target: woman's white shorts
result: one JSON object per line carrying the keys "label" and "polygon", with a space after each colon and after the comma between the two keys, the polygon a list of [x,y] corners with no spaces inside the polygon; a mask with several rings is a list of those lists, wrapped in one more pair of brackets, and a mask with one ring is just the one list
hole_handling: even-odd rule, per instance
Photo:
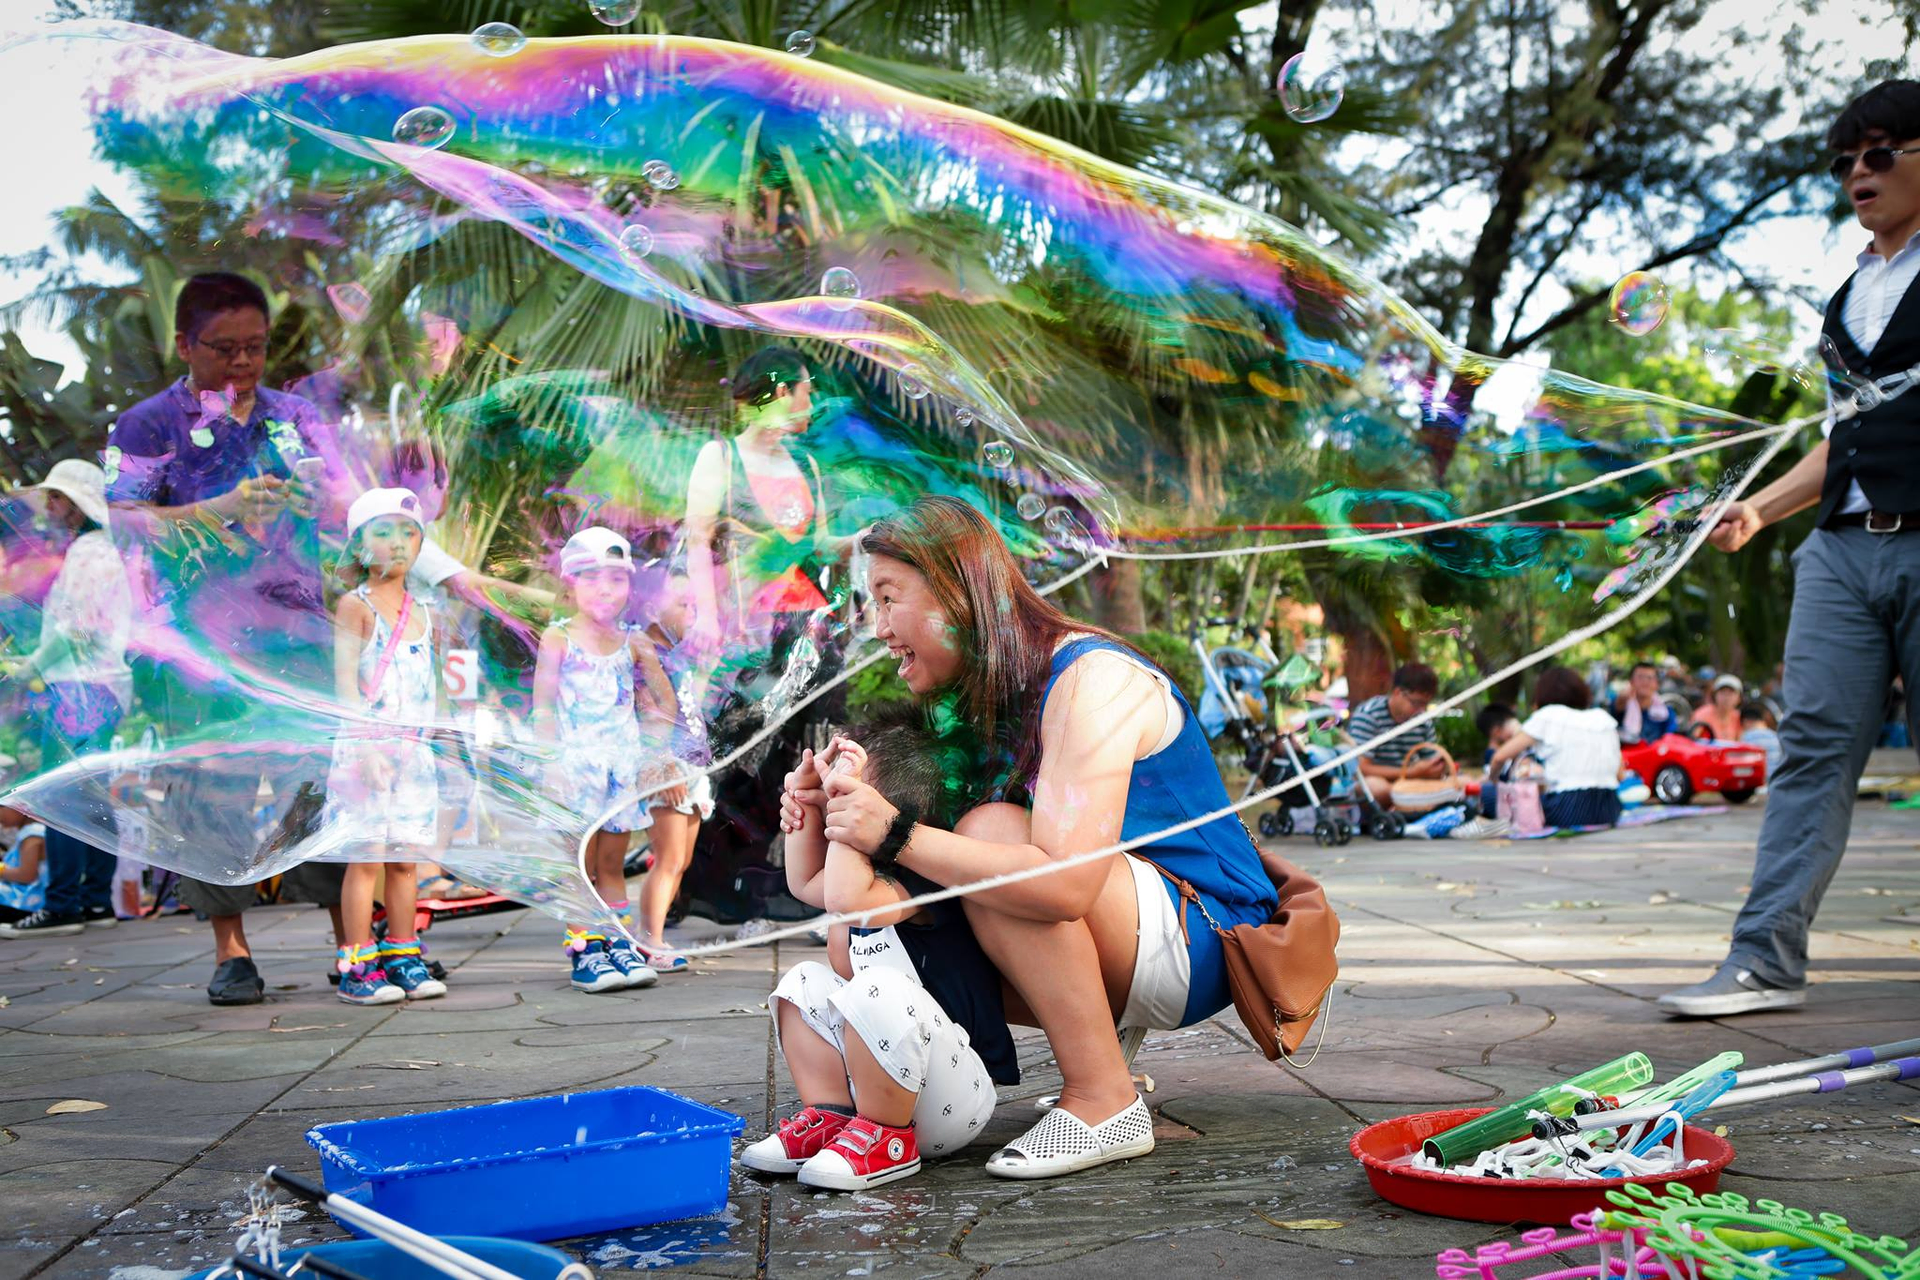
{"label": "woman's white shorts", "polygon": [[1160,872],[1140,859],[1123,854],[1133,876],[1139,918],[1138,941],[1133,978],[1128,999],[1117,1025],[1122,1029],[1173,1030],[1182,1026],[1191,985],[1191,960],[1186,939],[1181,934],[1177,909]]}
{"label": "woman's white shorts", "polygon": [[918,1095],[913,1117],[921,1152],[930,1156],[954,1152],[974,1140],[985,1127],[997,1102],[993,1081],[964,1029],[953,1022],[926,989],[899,970],[871,967],[857,972],[852,980],[843,979],[824,964],[808,960],[784,973],[770,1002],[778,1035],[777,1000],[787,1000],[810,1028],[844,1054],[846,1032],[849,1027],[900,1086]]}

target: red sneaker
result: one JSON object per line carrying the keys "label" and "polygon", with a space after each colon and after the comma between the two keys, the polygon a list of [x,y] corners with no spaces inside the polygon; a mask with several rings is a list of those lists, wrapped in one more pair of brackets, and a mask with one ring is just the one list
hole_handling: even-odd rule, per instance
{"label": "red sneaker", "polygon": [[807,1107],[784,1120],[775,1132],[743,1149],[739,1158],[743,1165],[756,1171],[780,1174],[793,1174],[823,1149],[849,1124],[851,1117]]}
{"label": "red sneaker", "polygon": [[882,1125],[863,1116],[855,1116],[825,1148],[804,1163],[799,1171],[800,1183],[832,1190],[854,1191],[870,1189],[909,1177],[919,1170],[921,1163],[913,1125],[897,1128]]}

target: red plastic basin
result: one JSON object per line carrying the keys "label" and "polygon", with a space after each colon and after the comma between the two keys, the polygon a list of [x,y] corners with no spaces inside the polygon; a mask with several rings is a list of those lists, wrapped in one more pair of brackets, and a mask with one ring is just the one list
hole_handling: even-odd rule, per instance
{"label": "red plastic basin", "polygon": [[1732,1144],[1708,1131],[1689,1125],[1685,1131],[1685,1152],[1689,1160],[1705,1159],[1707,1163],[1673,1175],[1609,1179],[1500,1179],[1429,1171],[1393,1161],[1417,1152],[1426,1139],[1486,1113],[1492,1108],[1467,1108],[1414,1114],[1379,1122],[1360,1131],[1350,1142],[1350,1151],[1362,1164],[1376,1194],[1397,1205],[1435,1216],[1490,1223],[1531,1223],[1560,1226],[1574,1215],[1606,1204],[1605,1192],[1635,1182],[1661,1186],[1678,1181],[1700,1195],[1716,1190],[1721,1173],[1734,1157]]}

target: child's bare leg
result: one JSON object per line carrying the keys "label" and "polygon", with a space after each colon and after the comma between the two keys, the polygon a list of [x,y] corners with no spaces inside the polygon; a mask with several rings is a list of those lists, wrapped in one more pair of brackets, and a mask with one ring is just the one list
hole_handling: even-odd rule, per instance
{"label": "child's bare leg", "polygon": [[382,864],[370,862],[351,862],[345,869],[341,891],[339,947],[344,948],[361,946],[371,942],[373,897]]}
{"label": "child's bare leg", "polygon": [[652,811],[652,844],[654,862],[639,890],[641,941],[647,945],[657,947],[661,944],[668,912],[691,860],[698,827],[698,815],[679,813],[670,808],[657,808]]}
{"label": "child's bare leg", "polygon": [[846,1052],[845,1063],[860,1114],[883,1125],[899,1128],[911,1124],[918,1095],[894,1083],[885,1068],[880,1065],[854,1029],[850,1026],[846,1028],[845,1042]]}
{"label": "child's bare leg", "polygon": [[601,831],[595,834],[589,860],[595,888],[603,900],[617,912],[625,912],[628,900],[628,893],[624,871],[624,861],[629,839],[628,833]]}
{"label": "child's bare leg", "polygon": [[849,1086],[846,1063],[836,1048],[811,1028],[790,1001],[782,998],[775,1001],[781,1048],[803,1105],[853,1108],[853,1096]]}
{"label": "child's bare leg", "polygon": [[386,876],[383,902],[386,913],[386,928],[389,938],[402,940],[411,939],[415,936],[417,908],[417,862],[390,862],[386,864]]}

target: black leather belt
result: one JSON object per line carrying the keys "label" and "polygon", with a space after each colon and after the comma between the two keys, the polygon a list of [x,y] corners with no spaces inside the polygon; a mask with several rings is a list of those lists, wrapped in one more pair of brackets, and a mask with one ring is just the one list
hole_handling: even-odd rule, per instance
{"label": "black leather belt", "polygon": [[1872,510],[1834,515],[1829,521],[1829,527],[1863,527],[1876,534],[1889,534],[1905,532],[1920,532],[1920,512],[1893,513]]}

